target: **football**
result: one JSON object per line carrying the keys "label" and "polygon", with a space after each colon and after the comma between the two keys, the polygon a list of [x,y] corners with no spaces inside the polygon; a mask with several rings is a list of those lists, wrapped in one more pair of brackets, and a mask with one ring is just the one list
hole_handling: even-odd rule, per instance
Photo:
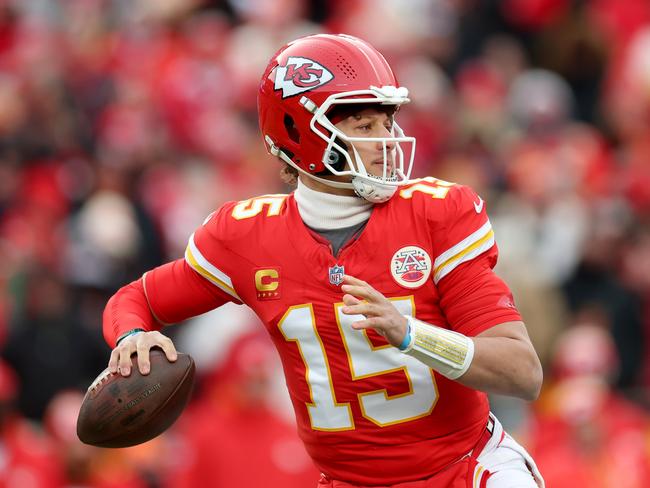
{"label": "football", "polygon": [[178,353],[176,362],[169,362],[161,349],[155,348],[150,351],[151,366],[149,375],[141,375],[137,366],[137,355],[132,356],[132,368],[130,376],[124,377],[117,373],[110,373],[108,367],[95,379],[88,389],[81,406],[77,421],[77,435],[82,442],[99,447],[121,448],[136,445],[147,441],[157,436],[170,427],[178,418],[189,401],[194,383],[195,365],[192,357],[187,354]]}

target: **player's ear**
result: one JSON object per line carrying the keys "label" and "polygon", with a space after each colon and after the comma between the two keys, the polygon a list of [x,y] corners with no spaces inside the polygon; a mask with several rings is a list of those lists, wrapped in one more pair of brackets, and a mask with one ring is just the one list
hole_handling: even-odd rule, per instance
{"label": "player's ear", "polygon": [[280,176],[283,182],[289,186],[293,186],[297,185],[297,181],[299,176],[298,170],[289,165],[285,163],[283,167],[281,168],[280,172]]}

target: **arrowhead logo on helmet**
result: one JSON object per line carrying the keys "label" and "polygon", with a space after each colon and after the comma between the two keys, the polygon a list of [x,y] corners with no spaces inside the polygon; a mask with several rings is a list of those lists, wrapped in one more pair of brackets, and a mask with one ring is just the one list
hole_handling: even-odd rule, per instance
{"label": "arrowhead logo on helmet", "polygon": [[285,98],[314,89],[327,83],[334,78],[333,74],[326,68],[320,64],[310,59],[301,57],[292,57],[288,58],[285,66],[278,66],[276,71],[274,88],[277,90],[282,90],[282,98]]}

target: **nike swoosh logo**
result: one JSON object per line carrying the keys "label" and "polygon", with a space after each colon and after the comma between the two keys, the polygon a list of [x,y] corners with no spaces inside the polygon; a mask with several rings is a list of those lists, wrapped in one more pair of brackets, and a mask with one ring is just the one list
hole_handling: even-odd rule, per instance
{"label": "nike swoosh logo", "polygon": [[476,213],[481,213],[482,210],[484,205],[484,201],[479,196],[479,202],[473,202]]}

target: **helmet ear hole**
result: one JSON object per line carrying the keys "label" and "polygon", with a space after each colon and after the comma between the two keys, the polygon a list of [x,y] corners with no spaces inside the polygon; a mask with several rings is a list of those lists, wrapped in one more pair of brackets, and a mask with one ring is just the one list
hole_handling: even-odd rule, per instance
{"label": "helmet ear hole", "polygon": [[[332,147],[327,155],[327,161],[329,165],[333,167],[337,171],[343,171],[345,167],[346,163],[346,159],[342,152],[338,148]],[[340,147],[346,147],[346,143],[339,138],[336,138],[335,141]],[[332,173],[326,169],[317,175],[329,175]]]}
{"label": "helmet ear hole", "polygon": [[335,149],[333,149],[328,152],[327,156],[328,162],[330,165],[334,166],[338,163],[341,158],[341,155],[339,151]]}
{"label": "helmet ear hole", "polygon": [[297,128],[294,119],[288,114],[284,114],[284,126],[290,139],[295,143],[298,144],[300,143],[300,134]]}
{"label": "helmet ear hole", "polygon": [[[343,171],[345,167],[346,163],[346,159],[342,152],[335,148],[330,151],[330,156],[331,158],[330,163],[335,170],[339,171]],[[336,138],[335,141],[340,147],[346,148],[347,144],[342,140],[340,138]],[[333,152],[336,156],[332,155]]]}

